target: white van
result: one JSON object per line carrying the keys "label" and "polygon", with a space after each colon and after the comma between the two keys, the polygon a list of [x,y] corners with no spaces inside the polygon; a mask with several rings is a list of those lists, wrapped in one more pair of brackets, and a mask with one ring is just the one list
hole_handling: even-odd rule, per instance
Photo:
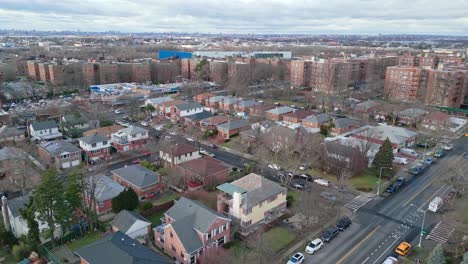
{"label": "white van", "polygon": [[405,165],[408,164],[408,160],[407,158],[395,157],[394,157],[392,161],[393,161],[393,163],[401,164]]}
{"label": "white van", "polygon": [[428,209],[430,211],[431,211],[435,213],[443,206],[444,202],[442,198],[440,197],[435,197],[430,203]]}
{"label": "white van", "polygon": [[414,157],[418,157],[419,155],[419,153],[415,150],[408,148],[400,148],[399,151],[400,153],[410,156]]}
{"label": "white van", "polygon": [[398,263],[398,259],[394,257],[390,256],[381,264],[396,264]]}
{"label": "white van", "polygon": [[315,179],[314,182],[315,183],[319,185],[326,186],[328,187],[330,184],[331,183],[327,180],[323,179]]}

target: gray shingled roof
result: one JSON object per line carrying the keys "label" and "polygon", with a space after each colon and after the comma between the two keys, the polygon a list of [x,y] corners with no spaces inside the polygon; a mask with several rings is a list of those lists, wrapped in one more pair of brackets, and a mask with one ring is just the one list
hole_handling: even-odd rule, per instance
{"label": "gray shingled roof", "polygon": [[224,96],[213,96],[215,97],[211,97],[209,100],[209,102],[215,103],[216,102],[220,102],[225,98],[227,97]]}
{"label": "gray shingled roof", "polygon": [[117,233],[112,233],[97,241],[91,244],[81,248],[75,251],[76,254],[84,259],[91,264],[102,264],[106,263],[119,264],[166,264],[173,263],[172,261],[162,256],[145,246],[141,245],[135,240],[126,235],[121,232],[115,232]]}
{"label": "gray shingled roof", "polygon": [[25,132],[20,130],[15,127],[4,126],[0,128],[0,138],[4,138],[25,135]]}
{"label": "gray shingled roof", "polygon": [[122,211],[118,213],[112,221],[112,226],[116,227],[121,232],[125,233],[139,220],[151,224],[151,222],[139,214],[135,212],[126,210],[122,210]]}
{"label": "gray shingled roof", "polygon": [[220,129],[227,130],[231,130],[246,127],[250,125],[251,124],[247,121],[249,120],[240,119],[242,120],[234,120],[224,123],[217,125],[217,128]]}
{"label": "gray shingled roof", "polygon": [[8,205],[9,210],[10,208],[11,214],[15,217],[16,217],[20,216],[20,212],[19,210],[25,206],[29,201],[31,196],[32,196],[32,192],[30,192],[26,194],[27,195],[17,197],[7,201]]}
{"label": "gray shingled roof", "polygon": [[193,121],[196,121],[215,116],[210,112],[206,111],[202,111],[204,112],[194,114],[192,115],[186,116],[183,118],[189,119]]}
{"label": "gray shingled roof", "polygon": [[89,136],[80,138],[77,140],[82,141],[88,144],[93,144],[105,141],[109,141],[109,139],[107,137],[100,134],[96,134]]}
{"label": "gray shingled roof", "polygon": [[133,165],[114,170],[111,172],[113,173],[129,182],[134,185],[140,188],[159,183],[159,178],[157,173],[150,170],[138,164]]}
{"label": "gray shingled roof", "polygon": [[132,124],[132,126],[119,130],[120,131],[128,135],[139,134],[143,134],[148,132],[148,130],[140,127],[138,126],[133,126]]}
{"label": "gray shingled roof", "polygon": [[65,152],[70,153],[77,152],[81,151],[81,149],[74,145],[66,141],[61,140],[63,141],[53,141],[41,143],[40,146],[42,148],[48,153],[52,156],[56,156],[60,155]]}
{"label": "gray shingled roof", "polygon": [[56,128],[58,128],[57,123],[53,120],[47,120],[49,121],[35,122],[31,123],[32,128],[36,131],[41,130]]}
{"label": "gray shingled roof", "polygon": [[91,176],[87,178],[89,184],[95,186],[94,197],[96,201],[102,202],[113,198],[120,194],[123,190],[124,192],[124,187],[114,181],[110,178],[106,176],[101,174],[102,175],[97,175]]}
{"label": "gray shingled roof", "polygon": [[174,106],[180,111],[189,110],[191,109],[202,108],[204,107],[200,104],[196,102],[186,102],[188,103],[184,103],[179,105]]}
{"label": "gray shingled roof", "polygon": [[329,121],[330,120],[330,116],[327,114],[320,114],[318,115],[314,115],[308,116],[308,117],[304,119],[304,121],[312,123],[316,123],[321,124]]}
{"label": "gray shingled roof", "polygon": [[277,107],[273,109],[266,111],[268,113],[276,114],[278,115],[287,113],[292,112],[297,109],[293,108],[292,108],[288,106],[283,106],[281,107]]}
{"label": "gray shingled roof", "polygon": [[190,253],[202,247],[203,245],[195,231],[196,230],[202,233],[206,233],[210,227],[218,218],[229,219],[219,213],[196,201],[191,200],[182,196],[165,214],[176,222],[170,224],[174,227],[174,228],[186,251]]}
{"label": "gray shingled roof", "polygon": [[406,109],[399,112],[398,115],[399,116],[412,118],[416,118],[423,115],[428,113],[428,112],[421,109],[415,108],[408,108],[410,109]]}
{"label": "gray shingled roof", "polygon": [[260,104],[259,102],[252,100],[248,100],[244,101],[241,101],[239,104],[240,107],[245,107],[243,108],[254,106],[252,105],[256,105]]}
{"label": "gray shingled roof", "polygon": [[168,96],[164,97],[162,97],[152,98],[146,99],[154,105],[155,104],[159,104],[163,102],[175,100],[172,97]]}
{"label": "gray shingled roof", "polygon": [[336,128],[345,128],[353,126],[362,124],[360,121],[352,119],[346,118],[339,118],[334,120],[334,124]]}

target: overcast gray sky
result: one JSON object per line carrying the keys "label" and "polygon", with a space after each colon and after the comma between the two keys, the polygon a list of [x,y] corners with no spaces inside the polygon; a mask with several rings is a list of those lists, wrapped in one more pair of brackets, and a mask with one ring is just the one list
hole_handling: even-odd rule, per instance
{"label": "overcast gray sky", "polygon": [[5,29],[68,30],[95,31],[117,30],[124,32],[169,32],[240,33],[335,33],[341,34],[378,33],[433,34],[468,35],[468,0],[328,0],[324,1],[312,0],[0,0],[0,28]]}

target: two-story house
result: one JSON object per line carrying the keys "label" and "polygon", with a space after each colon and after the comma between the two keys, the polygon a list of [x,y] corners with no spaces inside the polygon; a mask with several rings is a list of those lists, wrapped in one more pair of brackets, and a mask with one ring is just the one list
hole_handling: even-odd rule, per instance
{"label": "two-story house", "polygon": [[160,150],[160,158],[171,166],[172,166],[188,161],[201,158],[198,148],[193,146],[182,143],[176,143],[178,144],[168,145],[164,147]]}
{"label": "two-story house", "polygon": [[76,135],[77,134],[82,131],[88,130],[88,129],[96,127],[97,123],[97,121],[92,121],[86,116],[81,113],[68,113],[70,114],[63,115],[60,120],[61,124],[61,126],[66,134],[72,136]]}
{"label": "two-story house", "polygon": [[47,120],[49,121],[36,122],[32,122],[29,126],[29,134],[32,140],[45,141],[50,140],[61,139],[62,137],[62,133],[60,132],[56,122],[53,120]]}
{"label": "two-story house", "polygon": [[186,103],[176,105],[171,107],[171,118],[176,120],[181,118],[199,113],[203,112],[204,109],[202,105],[198,103],[194,102],[184,102]]}
{"label": "two-story house", "polygon": [[322,125],[327,125],[332,119],[330,118],[332,117],[327,114],[319,114],[315,115],[311,115],[307,117],[302,120],[302,125],[307,128],[319,129],[321,126]]}
{"label": "two-story house", "polygon": [[178,105],[186,103],[182,100],[173,100],[171,101],[162,102],[158,107],[157,110],[160,116],[163,116],[167,118],[171,118],[172,116],[172,111],[171,113],[172,107]]}
{"label": "two-story house", "polygon": [[283,115],[283,122],[287,123],[288,124],[300,124],[304,118],[305,118],[313,114],[313,112],[309,110],[300,109],[292,112],[287,113]]}
{"label": "two-story house", "polygon": [[222,192],[218,196],[217,208],[219,212],[231,218],[235,222],[239,224],[240,229],[244,232],[248,232],[253,230],[263,223],[268,223],[283,215],[286,210],[286,203],[287,189],[274,182],[271,181],[258,174],[252,173],[230,183],[224,183],[216,188]]}
{"label": "two-story house", "polygon": [[152,105],[156,111],[155,111],[151,114],[154,116],[159,114],[160,112],[160,108],[161,104],[165,102],[169,102],[174,100],[172,97],[168,96],[163,96],[165,97],[150,98],[146,100],[145,101],[145,105]]}
{"label": "two-story house", "polygon": [[17,143],[25,140],[25,131],[17,128],[4,125],[5,126],[0,127],[0,142],[15,142]]}
{"label": "two-story house", "polygon": [[224,110],[226,111],[230,111],[234,110],[235,105],[236,105],[242,101],[243,100],[233,97],[226,97],[222,99],[220,103],[219,101],[219,108]]}
{"label": "two-story house", "polygon": [[260,103],[254,100],[243,100],[234,105],[234,110],[240,112],[249,112],[252,106],[253,107],[255,105],[259,105]]}
{"label": "two-story house", "polygon": [[182,197],[165,213],[162,225],[153,228],[156,245],[162,249],[177,262],[186,264],[203,263],[203,256],[212,254],[221,246],[231,240],[231,220],[227,217],[217,212],[198,202]]}
{"label": "two-story house", "polygon": [[136,165],[127,166],[111,171],[113,175],[113,179],[121,185],[134,190],[141,200],[150,199],[157,195],[164,188],[164,184],[161,181],[159,174],[140,165],[136,163]]}
{"label": "two-story house", "polygon": [[114,181],[109,177],[101,174],[90,176],[85,178],[86,183],[84,187],[84,201],[92,206],[94,206],[98,215],[104,214],[110,212],[112,209],[112,199],[119,195],[119,194],[125,190],[123,186]]}
{"label": "two-story house", "polygon": [[110,141],[107,137],[99,134],[95,134],[90,136],[84,137],[78,139],[80,148],[84,151],[85,155],[85,160],[90,161],[96,161],[100,159],[106,160],[110,155],[110,145],[111,147]]}
{"label": "two-story house", "polygon": [[38,145],[38,149],[39,157],[49,166],[54,167],[58,169],[65,169],[75,167],[81,165],[81,149],[74,145],[66,141],[57,140],[59,141],[51,141],[42,143]]}
{"label": "two-story house", "polygon": [[137,126],[131,126],[127,128],[121,129],[116,133],[111,134],[112,142],[112,146],[116,148],[118,152],[123,152],[136,149],[142,148],[147,141],[149,137],[148,130],[142,128]]}

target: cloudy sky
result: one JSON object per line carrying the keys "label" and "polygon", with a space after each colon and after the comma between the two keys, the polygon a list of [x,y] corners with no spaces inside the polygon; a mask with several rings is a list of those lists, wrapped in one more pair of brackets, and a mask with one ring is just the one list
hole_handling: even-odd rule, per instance
{"label": "cloudy sky", "polygon": [[216,33],[322,33],[355,34],[364,33],[373,34],[384,33],[468,35],[468,0],[329,0],[325,1],[313,0],[0,0],[0,29],[68,30],[95,31],[117,30],[124,32],[193,32]]}

